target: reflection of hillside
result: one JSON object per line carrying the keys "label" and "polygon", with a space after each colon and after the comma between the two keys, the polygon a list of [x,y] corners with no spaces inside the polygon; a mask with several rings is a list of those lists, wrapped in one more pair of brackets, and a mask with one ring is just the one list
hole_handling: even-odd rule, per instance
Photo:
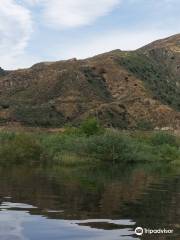
{"label": "reflection of hillside", "polygon": [[149,184],[153,182],[153,178],[150,176],[141,171],[135,171],[129,178],[128,182],[124,181],[120,182],[113,182],[108,185],[105,190],[102,197],[102,210],[111,217],[112,212],[115,214],[118,210],[120,213],[122,208],[125,203],[134,202],[140,198],[143,193],[149,185]]}
{"label": "reflection of hillside", "polygon": [[[6,171],[3,168],[0,173],[1,178],[0,187],[0,197],[11,196],[13,201],[26,203],[38,207],[38,209],[32,209],[30,213],[34,214],[40,211],[43,214],[53,218],[75,219],[98,218],[118,218],[125,203],[129,203],[134,202],[141,197],[148,185],[154,181],[154,179],[140,170],[127,172],[127,174],[117,174],[117,169],[115,174],[110,171],[100,173],[95,171],[88,171],[81,174],[72,170],[62,170],[51,172],[47,169],[46,173],[38,169],[16,168]],[[60,211],[48,211],[50,210],[62,210]]]}
{"label": "reflection of hillside", "polygon": [[[165,178],[158,184],[151,185],[151,188],[145,193],[141,199],[141,202],[136,202],[128,206],[129,208],[129,213],[130,211],[135,220],[136,218],[137,225],[140,224],[144,226],[148,226],[153,228],[162,227],[168,227],[173,230],[175,227],[180,230],[179,225],[180,217],[180,177],[173,177],[171,178]],[[179,230],[179,236],[180,232]]]}
{"label": "reflection of hillside", "polygon": [[[98,219],[131,219],[139,226],[150,227],[154,228],[159,227],[163,228],[167,227],[175,229],[178,235],[180,212],[180,178],[173,175],[172,171],[168,176],[166,172],[158,173],[153,173],[153,171],[146,171],[139,167],[128,169],[92,169],[58,169],[54,170],[46,169],[31,169],[23,167],[19,168],[18,167],[10,169],[0,169],[0,195],[1,207],[3,202],[9,202],[24,203],[35,206],[38,208],[20,209],[16,205],[11,205],[13,210],[20,212],[26,211],[33,215],[41,215],[55,219],[77,220]],[[107,228],[115,228],[118,226],[105,225],[103,222],[99,224],[86,222],[85,225],[100,229]]]}

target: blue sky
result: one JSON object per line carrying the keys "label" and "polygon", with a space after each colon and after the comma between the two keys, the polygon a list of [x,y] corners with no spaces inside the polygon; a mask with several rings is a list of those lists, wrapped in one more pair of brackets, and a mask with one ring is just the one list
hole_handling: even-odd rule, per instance
{"label": "blue sky", "polygon": [[84,58],[115,49],[129,50],[133,50],[157,39],[180,33],[180,0],[90,0],[1,0],[0,11],[0,66],[6,69],[11,69],[28,67],[37,62],[46,61],[52,61],[71,58],[75,57],[80,58]]}

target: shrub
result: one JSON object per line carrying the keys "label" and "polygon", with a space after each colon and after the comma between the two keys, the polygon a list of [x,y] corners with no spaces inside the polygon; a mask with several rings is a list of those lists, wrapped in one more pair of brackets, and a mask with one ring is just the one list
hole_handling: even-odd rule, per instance
{"label": "shrub", "polygon": [[80,128],[82,132],[83,133],[87,136],[89,137],[89,136],[101,133],[102,132],[102,128],[96,119],[97,118],[90,118],[86,119],[81,125]]}
{"label": "shrub", "polygon": [[13,140],[15,137],[15,133],[11,132],[4,132],[4,131],[0,133],[0,143],[1,145],[4,141]]}
{"label": "shrub", "polygon": [[180,153],[179,148],[178,150],[175,146],[171,146],[167,144],[162,144],[164,145],[161,145],[158,151],[159,158],[164,161],[168,161],[170,162],[174,160],[180,160]]}
{"label": "shrub", "polygon": [[149,121],[143,120],[142,120],[138,122],[136,128],[140,130],[153,130],[154,128],[153,123]]}
{"label": "shrub", "polygon": [[177,140],[175,136],[171,134],[163,132],[159,132],[154,134],[153,134],[150,139],[150,140],[152,143],[152,144],[156,146],[157,145],[169,144],[168,145],[179,147],[178,146]]}
{"label": "shrub", "polygon": [[86,144],[86,152],[90,155],[94,157],[104,161],[115,162],[131,162],[140,161],[153,160],[154,155],[153,155],[152,151],[152,147],[148,146],[136,141],[132,138],[128,136],[122,134],[118,134],[113,133],[109,134],[106,134],[102,136],[94,136],[90,137]]}
{"label": "shrub", "polygon": [[0,149],[0,162],[5,165],[7,165],[13,163],[19,164],[24,163],[30,163],[40,161],[40,158],[42,153],[42,149],[39,142],[33,137],[29,135],[16,135],[13,139],[5,141],[1,144]]}
{"label": "shrub", "polygon": [[116,130],[107,130],[102,133],[101,128],[97,127],[95,132],[93,128],[83,128],[88,132],[83,132],[77,129],[69,132],[52,134],[47,133],[35,134],[0,133],[0,164],[8,165],[13,164],[31,164],[35,162],[46,164],[61,164],[73,166],[79,163],[80,164],[90,163],[89,159],[93,164],[100,161],[112,163],[135,162],[169,161],[180,160],[180,151],[178,138],[168,133],[161,132],[153,134],[149,133],[138,135],[141,133],[131,134],[125,132],[123,133]]}

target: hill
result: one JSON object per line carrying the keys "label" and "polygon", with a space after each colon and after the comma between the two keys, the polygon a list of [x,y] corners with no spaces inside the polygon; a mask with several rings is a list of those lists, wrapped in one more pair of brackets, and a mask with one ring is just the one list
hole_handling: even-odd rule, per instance
{"label": "hill", "polygon": [[30,68],[13,71],[6,71],[0,68],[0,124],[19,123],[24,125],[54,127],[61,127],[65,124],[78,124],[84,119],[90,116],[95,116],[106,126],[118,127],[123,129],[132,128],[171,128],[178,129],[180,126],[180,34],[168,38],[157,41],[135,51],[125,51],[116,50],[83,60],[72,59],[65,61],[39,63],[34,65]]}

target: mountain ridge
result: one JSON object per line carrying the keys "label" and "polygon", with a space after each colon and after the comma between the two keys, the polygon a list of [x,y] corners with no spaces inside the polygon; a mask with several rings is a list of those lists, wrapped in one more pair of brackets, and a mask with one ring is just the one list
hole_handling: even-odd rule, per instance
{"label": "mountain ridge", "polygon": [[22,124],[36,126],[62,126],[65,124],[78,124],[84,119],[91,116],[97,117],[105,126],[125,129],[132,128],[179,128],[180,124],[180,55],[179,49],[180,47],[180,34],[168,38],[156,41],[141,48],[135,51],[127,51],[115,50],[82,60],[72,59],[54,62],[46,62],[38,63],[29,68],[10,71],[6,71],[0,68],[0,123],[5,124],[13,122],[18,122]]}

